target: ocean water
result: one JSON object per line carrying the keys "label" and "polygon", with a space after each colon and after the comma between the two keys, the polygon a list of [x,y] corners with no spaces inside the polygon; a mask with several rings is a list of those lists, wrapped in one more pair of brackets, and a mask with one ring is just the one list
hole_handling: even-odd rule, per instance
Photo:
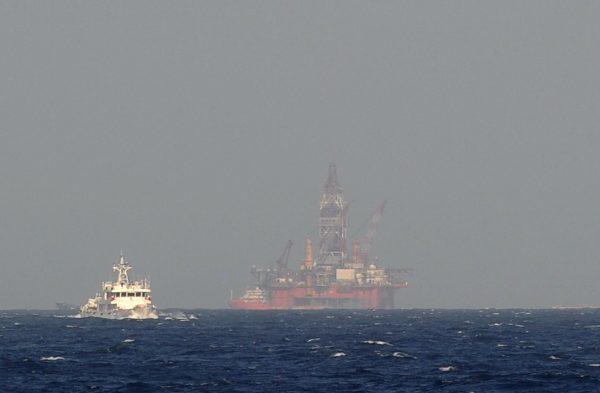
{"label": "ocean water", "polygon": [[591,309],[575,310],[435,310],[264,312],[215,311],[200,310],[176,312],[162,316],[159,320],[137,321],[119,321],[71,318],[46,312],[0,312],[0,392],[11,392],[353,392],[440,391],[453,392],[536,391],[579,392],[600,391],[600,311]]}

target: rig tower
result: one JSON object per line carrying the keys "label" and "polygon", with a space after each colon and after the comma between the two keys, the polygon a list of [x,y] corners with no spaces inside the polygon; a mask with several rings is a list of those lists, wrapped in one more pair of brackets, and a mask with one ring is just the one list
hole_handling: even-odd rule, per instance
{"label": "rig tower", "polygon": [[317,265],[328,266],[336,266],[342,264],[346,257],[347,219],[346,221],[347,206],[343,197],[343,187],[339,184],[337,176],[337,168],[335,164],[330,162],[327,180],[324,187],[324,191],[320,203],[319,232],[319,253],[317,261]]}

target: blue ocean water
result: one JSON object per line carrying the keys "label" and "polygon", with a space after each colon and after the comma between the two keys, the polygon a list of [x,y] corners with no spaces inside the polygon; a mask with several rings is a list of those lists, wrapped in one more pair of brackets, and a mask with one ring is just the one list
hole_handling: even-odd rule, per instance
{"label": "blue ocean water", "polygon": [[119,321],[69,318],[52,313],[0,312],[0,390],[4,392],[291,392],[359,392],[432,391],[463,392],[523,391],[587,392],[600,390],[600,311],[589,309],[575,310],[417,310],[365,311],[255,312],[194,310],[169,314],[158,320],[138,321]]}

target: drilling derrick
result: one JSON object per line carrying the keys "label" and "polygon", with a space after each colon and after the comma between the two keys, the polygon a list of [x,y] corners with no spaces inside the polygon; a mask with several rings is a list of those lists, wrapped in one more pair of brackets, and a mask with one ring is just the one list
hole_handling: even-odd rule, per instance
{"label": "drilling derrick", "polygon": [[346,257],[346,247],[347,225],[346,218],[347,206],[343,197],[343,188],[339,183],[337,177],[337,169],[335,163],[330,163],[328,176],[320,203],[319,232],[319,254],[317,260],[317,265],[328,266],[339,266]]}

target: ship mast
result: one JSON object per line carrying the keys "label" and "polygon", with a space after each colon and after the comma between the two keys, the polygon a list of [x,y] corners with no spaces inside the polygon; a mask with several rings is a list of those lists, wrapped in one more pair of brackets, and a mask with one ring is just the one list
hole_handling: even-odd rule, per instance
{"label": "ship mast", "polygon": [[128,276],[127,272],[132,269],[132,266],[125,259],[122,251],[121,250],[120,258],[118,262],[113,267],[113,271],[119,272],[118,273],[118,280],[117,282],[122,285],[126,285],[129,284]]}

